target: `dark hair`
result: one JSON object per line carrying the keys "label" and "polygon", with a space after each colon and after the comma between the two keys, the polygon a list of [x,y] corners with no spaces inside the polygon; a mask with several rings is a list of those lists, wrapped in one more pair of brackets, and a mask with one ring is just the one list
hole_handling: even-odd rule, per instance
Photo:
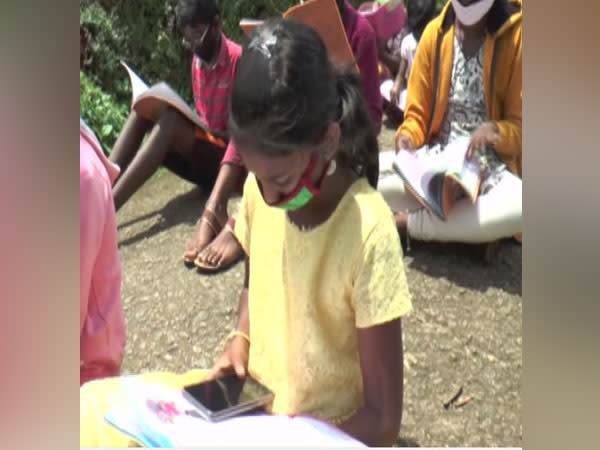
{"label": "dark hair", "polygon": [[493,4],[488,13],[486,24],[488,31],[492,34],[496,32],[506,21],[512,15],[519,11],[519,7],[508,0],[496,0]]}
{"label": "dark hair", "polygon": [[337,156],[337,163],[353,170],[360,176],[366,176],[372,186],[376,186],[378,174],[378,146],[374,128],[363,97],[358,76],[352,72],[336,70],[329,61],[325,45],[317,33],[309,26],[293,21],[278,18],[269,20],[253,32],[238,61],[231,99],[231,112],[229,116],[229,130],[234,141],[250,143],[265,154],[271,156],[285,155],[297,150],[306,151],[321,142],[327,127],[332,121],[339,121],[341,130],[340,147]]}
{"label": "dark hair", "polygon": [[418,42],[426,26],[436,14],[436,0],[406,0],[406,6],[408,27],[410,31],[414,36],[416,41]]}
{"label": "dark hair", "polygon": [[342,18],[343,19],[345,15],[345,0],[336,0],[337,6],[340,14]]}
{"label": "dark hair", "polygon": [[194,27],[200,24],[207,24],[211,22],[216,15],[220,14],[218,0],[179,0],[175,9],[177,25],[180,30],[182,30],[186,27]]}

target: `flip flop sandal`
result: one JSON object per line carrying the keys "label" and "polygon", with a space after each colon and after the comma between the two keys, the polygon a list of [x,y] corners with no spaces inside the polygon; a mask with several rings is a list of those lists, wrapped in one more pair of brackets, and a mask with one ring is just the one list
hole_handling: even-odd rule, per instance
{"label": "flip flop sandal", "polygon": [[[209,207],[205,207],[204,211],[199,220],[199,221],[207,224],[214,234],[212,239],[214,240],[218,235],[224,226],[219,220],[214,211]],[[184,263],[189,264],[194,264],[196,258],[187,258],[183,256]]]}
{"label": "flip flop sandal", "polygon": [[[240,255],[228,264],[219,266],[216,266],[204,263],[197,258],[194,260],[194,264],[200,272],[211,273],[217,273],[228,269],[238,262],[244,258],[244,252],[242,251]],[[235,237],[233,227],[235,223],[235,218],[231,217],[225,226],[224,229]]]}

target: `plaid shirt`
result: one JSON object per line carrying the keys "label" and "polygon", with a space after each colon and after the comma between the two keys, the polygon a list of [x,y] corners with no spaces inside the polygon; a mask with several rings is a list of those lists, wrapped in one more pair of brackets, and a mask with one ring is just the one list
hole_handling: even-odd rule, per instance
{"label": "plaid shirt", "polygon": [[[221,46],[216,61],[210,66],[202,61],[194,54],[192,61],[192,85],[194,100],[198,114],[210,129],[216,131],[226,131],[227,127],[229,103],[233,86],[233,82],[238,60],[241,54],[241,46],[225,37],[225,35],[221,34]],[[241,164],[241,159],[230,139],[222,163]]]}

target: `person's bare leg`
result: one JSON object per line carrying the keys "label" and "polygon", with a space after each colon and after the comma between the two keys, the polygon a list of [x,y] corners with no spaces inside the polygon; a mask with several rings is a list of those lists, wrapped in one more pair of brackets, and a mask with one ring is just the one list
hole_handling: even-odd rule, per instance
{"label": "person's bare leg", "polygon": [[152,127],[153,123],[141,117],[136,111],[132,110],[110,153],[109,160],[118,165],[121,170],[119,177],[123,175],[132,160],[136,154],[145,135]]}
{"label": "person's bare leg", "polygon": [[[244,168],[231,164],[223,164],[220,168],[215,184],[207,201],[205,208],[213,212],[219,222],[224,225],[227,219],[227,206],[229,198],[237,191],[239,191],[243,183],[246,172]],[[202,251],[217,237],[212,227],[204,220],[199,220],[193,234],[187,242],[184,251],[184,260],[189,261],[195,260]],[[219,236],[224,233],[224,229],[220,231]]]}
{"label": "person's bare leg", "polygon": [[169,108],[162,115],[153,128],[148,138],[136,154],[127,168],[115,184],[113,188],[113,195],[117,211],[131,197],[156,170],[162,163],[167,153],[171,151],[176,151],[184,156],[194,151],[195,137],[195,128],[193,124],[179,113]]}
{"label": "person's bare leg", "polygon": [[408,214],[404,212],[400,211],[396,211],[395,213],[394,211],[394,218],[396,225],[397,229],[401,236],[406,236],[407,232]]}

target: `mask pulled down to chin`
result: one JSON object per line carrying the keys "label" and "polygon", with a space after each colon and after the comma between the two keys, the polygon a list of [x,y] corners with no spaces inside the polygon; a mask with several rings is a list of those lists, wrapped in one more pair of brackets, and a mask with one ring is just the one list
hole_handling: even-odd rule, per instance
{"label": "mask pulled down to chin", "polygon": [[217,39],[212,35],[212,29],[209,28],[206,34],[199,45],[194,46],[193,52],[202,62],[206,63],[210,63],[214,59]]}

